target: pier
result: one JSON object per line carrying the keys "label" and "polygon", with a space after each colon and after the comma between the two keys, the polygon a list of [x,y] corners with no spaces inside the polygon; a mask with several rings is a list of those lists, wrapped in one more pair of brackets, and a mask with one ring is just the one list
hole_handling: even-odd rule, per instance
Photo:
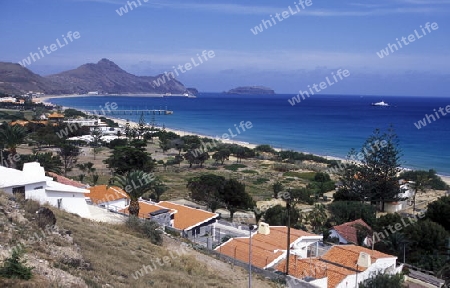
{"label": "pier", "polygon": [[103,109],[99,110],[85,110],[87,113],[97,115],[142,115],[140,114],[149,115],[169,115],[173,114],[173,111],[165,109],[154,109],[136,110],[132,109],[126,110],[106,110]]}

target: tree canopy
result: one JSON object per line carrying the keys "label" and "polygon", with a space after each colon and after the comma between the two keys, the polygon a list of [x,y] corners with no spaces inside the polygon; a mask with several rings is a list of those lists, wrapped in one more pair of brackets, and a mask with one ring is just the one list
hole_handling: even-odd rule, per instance
{"label": "tree canopy", "polygon": [[359,151],[351,150],[348,157],[353,163],[346,168],[341,177],[342,185],[340,189],[341,195],[347,195],[350,197],[354,197],[362,201],[372,201],[381,203],[381,211],[384,211],[384,203],[387,201],[394,201],[399,200],[398,195],[400,192],[396,173],[400,172],[400,160],[401,152],[398,145],[398,138],[392,127],[383,133],[377,128],[367,140]]}
{"label": "tree canopy", "polygon": [[428,208],[425,215],[427,219],[428,219],[443,226],[447,231],[450,231],[450,198],[449,196],[439,197],[436,201],[434,201],[428,204]]}
{"label": "tree canopy", "polygon": [[150,153],[145,152],[138,148],[126,146],[119,146],[114,148],[111,155],[106,159],[103,162],[108,165],[108,167],[114,171],[114,173],[121,175],[125,175],[127,172],[135,170],[141,170],[148,173],[153,170],[155,165]]}
{"label": "tree canopy", "polygon": [[209,173],[210,174],[205,174],[188,179],[187,187],[191,192],[192,199],[207,203],[207,206],[213,210],[220,207],[224,207],[228,209],[232,215],[236,209],[249,209],[254,208],[255,204],[252,198],[245,190],[245,185],[234,179],[225,179],[225,177]]}

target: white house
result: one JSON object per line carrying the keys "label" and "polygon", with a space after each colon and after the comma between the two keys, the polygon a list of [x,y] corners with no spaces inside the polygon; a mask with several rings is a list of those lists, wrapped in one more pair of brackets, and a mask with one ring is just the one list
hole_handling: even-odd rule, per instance
{"label": "white house", "polygon": [[[252,265],[264,269],[273,268],[278,263],[286,258],[287,249],[287,227],[283,226],[270,226],[266,223],[262,222],[259,224],[257,233],[253,233],[251,237],[252,243],[251,247],[252,251]],[[304,258],[308,257],[308,251],[313,251],[316,256],[318,252],[314,247],[323,239],[323,235],[316,235],[304,231],[290,228],[290,255],[295,255],[299,258]],[[248,264],[248,260],[250,241],[250,236],[248,237],[242,237],[232,238],[220,246],[216,247],[215,250],[222,254]]]}
{"label": "white house", "polygon": [[411,206],[414,195],[415,192],[413,188],[414,182],[410,181],[408,181],[400,180],[399,185],[400,183],[400,192],[398,196],[401,200],[393,202],[385,202],[385,212],[390,213],[394,213],[404,209],[410,208],[408,207]]}
{"label": "white house", "polygon": [[26,199],[34,199],[42,204],[46,203],[68,212],[77,214],[82,217],[89,217],[90,215],[87,204],[85,200],[85,193],[89,193],[89,190],[63,184],[53,181],[53,178],[45,176],[44,168],[37,162],[25,163],[22,171],[6,167],[0,166],[0,189],[7,193],[17,195],[21,195]]}
{"label": "white house", "polygon": [[89,188],[90,192],[85,195],[86,199],[91,203],[115,212],[125,209],[130,203],[130,199],[126,192],[122,189],[118,187],[114,186],[109,187],[106,185],[98,185]]}
{"label": "white house", "polygon": [[369,246],[371,242],[372,228],[361,219],[358,219],[353,221],[344,223],[340,225],[333,226],[330,230],[329,238],[335,238],[339,239],[339,244],[354,244],[359,245],[358,240],[358,230],[365,230],[367,233],[366,237],[362,240],[364,245]]}
{"label": "white house", "polygon": [[[333,247],[320,257],[304,259],[293,256],[290,257],[289,268],[289,275],[294,278],[307,282],[321,288],[339,288],[358,287],[358,284],[378,274],[389,274],[393,275],[402,271],[403,265],[396,265],[397,257],[359,246],[349,245],[338,245]],[[280,271],[285,271],[286,267],[286,260],[284,260],[275,268]],[[298,288],[304,286],[294,286]]]}

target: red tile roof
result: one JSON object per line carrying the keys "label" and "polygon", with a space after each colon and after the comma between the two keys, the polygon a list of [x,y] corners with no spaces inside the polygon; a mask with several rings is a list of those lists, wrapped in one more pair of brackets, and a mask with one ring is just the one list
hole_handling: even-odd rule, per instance
{"label": "red tile roof", "polygon": [[96,185],[98,186],[91,187],[89,188],[90,192],[89,194],[85,194],[85,196],[90,198],[92,202],[96,204],[100,204],[106,202],[113,201],[121,199],[129,198],[125,191],[118,187],[114,186],[107,188],[107,185]]}
{"label": "red tile roof", "polygon": [[[396,259],[397,257],[359,246],[349,245],[335,245],[321,257],[317,258],[300,259],[292,255],[290,257],[289,270],[289,274],[299,279],[310,277],[317,279],[328,277],[327,288],[333,288],[343,281],[347,276],[356,274],[356,264],[361,252],[368,253],[371,257],[371,263],[375,263],[377,259],[386,258],[391,258]],[[285,259],[276,266],[277,270],[285,272],[286,266],[286,261]],[[364,271],[368,268],[358,266],[358,271]]]}
{"label": "red tile roof", "polygon": [[357,220],[350,222],[344,223],[340,225],[334,226],[333,227],[334,230],[349,243],[358,244],[357,233],[357,229],[358,225],[368,228],[371,233],[372,231],[371,227],[367,224],[361,219],[357,219]]}
{"label": "red tile roof", "polygon": [[68,178],[57,174],[53,172],[49,172],[46,174],[50,177],[56,178],[56,182],[64,184],[73,186],[79,188],[85,188],[89,186],[89,185],[82,183],[78,181],[74,180]]}
{"label": "red tile roof", "polygon": [[[287,227],[283,226],[270,226],[270,233],[267,235],[257,233],[252,235],[252,265],[260,268],[264,268],[269,264],[285,253],[287,240]],[[216,248],[215,250],[221,253],[246,263],[248,263],[249,257],[249,237],[245,237],[243,238],[234,238],[225,243],[221,246]],[[301,237],[310,236],[320,236],[318,235],[309,233],[304,231],[291,228],[290,231],[290,239],[291,245]]]}

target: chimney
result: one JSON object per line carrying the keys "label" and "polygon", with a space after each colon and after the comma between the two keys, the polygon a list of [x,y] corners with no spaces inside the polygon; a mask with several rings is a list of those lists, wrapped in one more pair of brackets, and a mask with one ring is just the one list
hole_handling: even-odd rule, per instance
{"label": "chimney", "polygon": [[360,252],[359,259],[358,257],[357,265],[360,267],[369,267],[371,264],[371,256],[368,254],[364,252]]}
{"label": "chimney", "polygon": [[262,222],[260,222],[258,228],[258,234],[267,235],[271,234],[270,233],[270,229],[269,224]]}

